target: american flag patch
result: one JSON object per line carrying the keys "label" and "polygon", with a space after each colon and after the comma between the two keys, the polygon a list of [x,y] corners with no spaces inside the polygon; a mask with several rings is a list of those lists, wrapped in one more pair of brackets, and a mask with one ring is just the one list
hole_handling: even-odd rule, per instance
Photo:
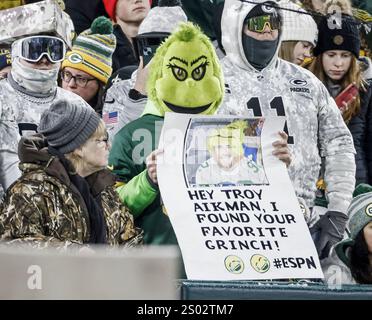
{"label": "american flag patch", "polygon": [[115,112],[105,113],[103,115],[103,120],[105,123],[106,124],[113,124],[118,122],[118,113],[116,110]]}

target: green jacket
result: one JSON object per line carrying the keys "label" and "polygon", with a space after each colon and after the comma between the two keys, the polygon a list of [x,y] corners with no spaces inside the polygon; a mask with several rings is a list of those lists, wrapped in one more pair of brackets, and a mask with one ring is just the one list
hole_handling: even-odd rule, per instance
{"label": "green jacket", "polygon": [[[90,227],[89,216],[84,200],[76,188],[71,183],[65,168],[57,158],[52,156],[47,152],[46,143],[40,135],[27,139],[22,139],[20,143],[20,155],[22,175],[8,190],[4,200],[0,207],[0,240],[20,244],[28,244],[40,248],[51,246],[61,248],[88,243],[90,236]],[[121,245],[132,246],[142,242],[142,233],[140,229],[134,227],[133,217],[121,202],[114,188],[115,179],[111,172],[105,169],[91,175],[85,179],[91,187],[92,197],[100,197],[106,222],[107,231],[106,236],[109,245]]]}
{"label": "green jacket", "polygon": [[113,171],[118,177],[123,184],[117,188],[119,195],[123,202],[133,214],[135,218],[135,224],[144,230],[144,244],[177,244],[177,240],[169,219],[163,208],[158,187],[152,183],[147,173],[145,161],[146,157],[157,148],[160,135],[163,124],[163,116],[151,114],[146,114],[136,120],[131,122],[122,128],[115,136],[109,158],[109,165],[113,167]]}

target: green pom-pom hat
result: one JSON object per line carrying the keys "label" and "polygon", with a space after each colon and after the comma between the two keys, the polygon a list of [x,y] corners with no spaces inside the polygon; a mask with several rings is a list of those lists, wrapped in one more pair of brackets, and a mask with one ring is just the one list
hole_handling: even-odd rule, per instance
{"label": "green pom-pom hat", "polygon": [[62,68],[69,67],[83,71],[89,74],[104,84],[106,84],[112,73],[112,56],[116,46],[116,38],[113,33],[113,27],[111,21],[105,17],[102,16],[95,19],[92,24],[91,28],[81,33],[76,39],[73,45],[72,50],[67,53],[65,59],[62,64]]}
{"label": "green pom-pom hat", "polygon": [[96,18],[93,22],[90,29],[92,34],[112,34],[113,32],[113,26],[110,20],[107,18],[103,16]]}

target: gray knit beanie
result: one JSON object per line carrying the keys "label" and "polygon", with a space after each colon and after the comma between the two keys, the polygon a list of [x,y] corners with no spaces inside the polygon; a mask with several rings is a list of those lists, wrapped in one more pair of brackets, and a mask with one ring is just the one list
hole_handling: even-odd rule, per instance
{"label": "gray knit beanie", "polygon": [[70,101],[62,99],[54,102],[48,110],[44,111],[41,117],[40,124],[38,128],[39,133],[43,134],[48,142],[48,144],[64,154],[70,153],[85,143],[96,130],[98,127],[100,122],[100,118],[91,106],[82,100],[76,100]]}

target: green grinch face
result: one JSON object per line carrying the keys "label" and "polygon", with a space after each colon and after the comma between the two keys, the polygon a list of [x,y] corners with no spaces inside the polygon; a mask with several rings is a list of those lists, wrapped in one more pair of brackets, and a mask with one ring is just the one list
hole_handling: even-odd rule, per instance
{"label": "green grinch face", "polygon": [[222,97],[220,80],[214,73],[212,61],[212,57],[207,47],[202,42],[193,40],[192,42],[183,42],[179,41],[172,43],[165,55],[162,70],[162,77],[157,80],[155,85],[158,102],[165,112],[187,113],[194,114],[213,114],[218,106],[218,102]]}

